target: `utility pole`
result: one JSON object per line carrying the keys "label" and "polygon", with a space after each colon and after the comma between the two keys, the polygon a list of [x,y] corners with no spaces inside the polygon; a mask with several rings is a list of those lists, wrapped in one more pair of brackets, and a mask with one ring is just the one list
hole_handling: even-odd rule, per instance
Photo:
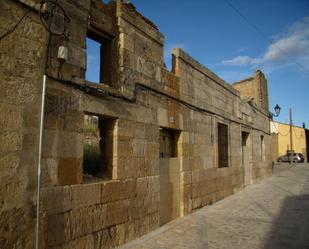
{"label": "utility pole", "polygon": [[293,140],[292,125],[292,110],[290,107],[290,150],[293,150]]}

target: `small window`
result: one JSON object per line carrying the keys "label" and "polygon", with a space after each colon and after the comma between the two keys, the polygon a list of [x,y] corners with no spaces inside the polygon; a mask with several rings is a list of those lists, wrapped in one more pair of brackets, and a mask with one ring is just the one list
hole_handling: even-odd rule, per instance
{"label": "small window", "polygon": [[112,39],[106,35],[102,34],[98,35],[97,33],[88,31],[86,42],[87,44],[87,64],[86,79],[93,82],[98,82],[106,84],[111,85],[112,60],[111,47]]}
{"label": "small window", "polygon": [[224,124],[218,123],[218,167],[220,168],[224,167],[228,167],[228,126]]}
{"label": "small window", "polygon": [[86,114],[84,117],[84,146],[83,169],[83,173],[84,181],[87,181],[99,178],[104,179],[112,179],[113,154],[113,134],[115,123],[115,118],[107,118],[94,115],[90,115]]}
{"label": "small window", "polygon": [[178,152],[177,151],[177,145],[179,137],[180,132],[176,130],[167,129],[161,128],[160,131],[160,158],[170,158],[177,157]]}

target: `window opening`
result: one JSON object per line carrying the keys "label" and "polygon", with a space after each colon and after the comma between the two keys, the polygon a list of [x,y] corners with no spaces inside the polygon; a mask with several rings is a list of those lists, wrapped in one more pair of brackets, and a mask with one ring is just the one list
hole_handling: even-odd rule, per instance
{"label": "window opening", "polygon": [[107,118],[99,116],[86,114],[84,117],[84,146],[83,169],[83,176],[85,181],[98,178],[108,179],[112,179],[113,155],[113,133],[116,119],[112,118]]}
{"label": "window opening", "polygon": [[178,155],[177,149],[177,145],[180,133],[179,131],[170,129],[161,128],[160,131],[160,158],[170,158],[177,157]]}
{"label": "window opening", "polygon": [[224,167],[228,167],[228,126],[224,124],[218,123],[218,166],[219,168]]}
{"label": "window opening", "polygon": [[111,38],[104,34],[98,35],[97,33],[88,31],[86,42],[87,44],[87,61],[86,80],[93,82],[97,82],[106,84],[111,85],[112,60],[111,46],[112,40]]}

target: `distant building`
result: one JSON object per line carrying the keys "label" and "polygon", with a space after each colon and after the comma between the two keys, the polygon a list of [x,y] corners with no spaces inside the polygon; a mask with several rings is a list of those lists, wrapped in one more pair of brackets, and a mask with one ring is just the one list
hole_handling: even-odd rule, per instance
{"label": "distant building", "polygon": [[272,161],[276,161],[278,157],[286,153],[288,150],[293,149],[295,152],[303,154],[307,162],[309,158],[309,148],[308,144],[309,140],[309,130],[305,128],[297,126],[292,126],[292,134],[293,146],[291,149],[290,138],[290,125],[288,124],[276,122],[271,122],[270,126],[272,135]]}

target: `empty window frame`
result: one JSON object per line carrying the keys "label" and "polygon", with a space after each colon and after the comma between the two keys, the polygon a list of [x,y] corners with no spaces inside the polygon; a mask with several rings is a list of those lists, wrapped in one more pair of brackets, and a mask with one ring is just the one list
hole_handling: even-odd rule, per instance
{"label": "empty window frame", "polygon": [[87,64],[86,79],[93,82],[98,82],[106,84],[111,85],[112,77],[112,51],[111,53],[112,47],[112,38],[102,33],[98,34],[98,32],[88,31],[86,40],[87,46]]}
{"label": "empty window frame", "polygon": [[229,162],[228,161],[228,126],[224,124],[220,123],[218,123],[218,167],[220,168],[224,167],[228,167]]}
{"label": "empty window frame", "polygon": [[110,179],[112,178],[113,156],[113,136],[115,123],[116,119],[103,117],[90,114],[84,114],[84,146],[83,169],[83,173],[84,181],[92,180],[97,178]]}
{"label": "empty window frame", "polygon": [[177,157],[178,153],[177,148],[178,141],[180,133],[179,131],[170,129],[160,128],[160,158],[170,158]]}

